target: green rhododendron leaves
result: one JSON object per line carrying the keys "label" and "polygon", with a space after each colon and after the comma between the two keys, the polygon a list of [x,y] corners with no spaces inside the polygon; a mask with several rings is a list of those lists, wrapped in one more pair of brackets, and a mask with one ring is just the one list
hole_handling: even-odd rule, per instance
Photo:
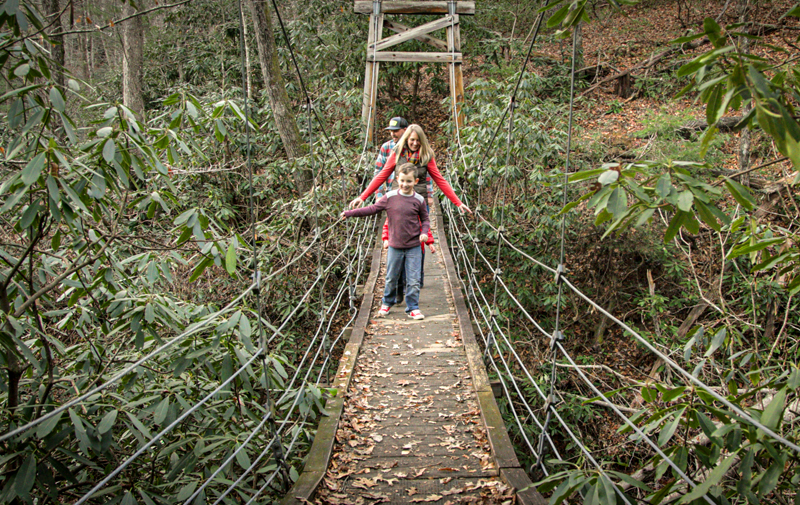
{"label": "green rhododendron leaves", "polygon": [[44,166],[46,159],[46,153],[40,153],[33,158],[24,168],[21,176],[23,183],[27,186],[29,186],[38,180]]}

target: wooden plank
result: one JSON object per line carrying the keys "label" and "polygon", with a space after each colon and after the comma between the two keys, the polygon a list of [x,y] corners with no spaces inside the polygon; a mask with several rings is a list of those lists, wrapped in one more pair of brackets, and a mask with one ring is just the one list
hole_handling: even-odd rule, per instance
{"label": "wooden plank", "polygon": [[360,348],[360,343],[354,342],[348,342],[343,353],[338,371],[334,380],[334,387],[338,389],[338,394],[341,395],[345,394],[349,386],[353,371]]}
{"label": "wooden plank", "polygon": [[[332,452],[333,444],[338,424],[338,418],[333,416],[322,417],[316,431],[313,443],[304,467],[304,472],[308,471],[313,472],[325,472],[327,468],[329,458]],[[344,402],[344,393],[340,392],[336,397],[329,399],[326,403],[326,410],[330,412],[336,412],[341,410]],[[318,446],[315,451],[314,446]]]}
{"label": "wooden plank", "polygon": [[[441,51],[446,51],[447,47],[446,42],[428,35],[418,35],[414,39],[427,44]],[[395,21],[385,20],[384,23],[384,27],[397,33],[401,33],[411,29],[411,28]]]}
{"label": "wooden plank", "polygon": [[281,505],[299,505],[308,503],[308,499],[313,493],[325,474],[324,469],[323,471],[311,472],[304,471],[281,502]]}
{"label": "wooden plank", "polygon": [[[383,0],[381,3],[381,12],[385,14],[448,14],[448,1],[415,1]],[[466,15],[475,15],[475,1],[456,1],[456,13]],[[370,0],[355,0],[354,5],[354,12],[361,14],[372,14],[373,10],[373,2]]]}
{"label": "wooden plank", "polygon": [[[464,100],[463,79],[461,63],[449,63],[450,79],[450,94],[454,109],[453,114],[455,116],[458,127],[462,128],[464,124],[463,115],[461,112]],[[461,49],[459,24],[455,24],[447,28],[447,35],[448,51],[459,53]],[[458,130],[454,130],[454,135],[458,135]],[[458,14],[454,17],[458,18]]]}
{"label": "wooden plank", "polygon": [[500,476],[505,482],[516,490],[516,503],[522,505],[546,505],[548,502],[538,491],[533,485],[529,477],[525,471],[520,468],[505,468],[500,470]]}
{"label": "wooden plank", "polygon": [[380,40],[375,46],[375,51],[382,51],[390,47],[432,32],[452,25],[456,16],[447,16],[428,23],[427,23]]}
{"label": "wooden plank", "polygon": [[479,401],[480,409],[487,431],[487,437],[490,443],[498,468],[507,468],[520,467],[515,451],[498,408],[492,392],[477,392]]}
{"label": "wooden plank", "polygon": [[[377,116],[376,111],[376,104],[379,72],[379,62],[368,60],[366,64],[364,87],[364,94],[362,104],[362,123],[366,129],[367,142],[371,143],[376,126],[375,125]],[[382,37],[384,14],[376,16],[372,15],[370,17],[368,40],[367,44],[368,48],[376,43]]]}
{"label": "wooden plank", "polygon": [[462,62],[462,56],[459,52],[454,54],[445,52],[377,52],[377,53],[367,53],[367,61],[374,61],[378,62],[382,61],[391,62],[419,62],[442,63],[449,63],[453,61],[460,63]]}

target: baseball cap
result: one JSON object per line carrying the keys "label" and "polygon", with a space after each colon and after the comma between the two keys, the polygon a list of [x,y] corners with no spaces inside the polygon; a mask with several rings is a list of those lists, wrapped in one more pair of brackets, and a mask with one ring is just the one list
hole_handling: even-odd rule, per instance
{"label": "baseball cap", "polygon": [[408,122],[404,118],[400,117],[394,117],[389,121],[389,126],[384,129],[387,130],[396,130],[403,129],[408,127]]}

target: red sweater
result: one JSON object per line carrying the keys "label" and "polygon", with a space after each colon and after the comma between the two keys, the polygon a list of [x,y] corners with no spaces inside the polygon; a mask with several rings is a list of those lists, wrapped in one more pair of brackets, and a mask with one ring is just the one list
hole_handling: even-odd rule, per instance
{"label": "red sweater", "polygon": [[[367,188],[360,197],[363,202],[382,185],[388,178],[390,174],[394,172],[397,155],[393,150],[391,154],[382,169],[373,179]],[[442,176],[437,166],[434,158],[431,158],[427,166],[428,173],[437,185],[453,204],[459,207],[463,204],[455,194],[454,191],[447,181]]]}
{"label": "red sweater", "polygon": [[349,217],[359,217],[373,215],[386,209],[389,225],[389,246],[398,249],[406,249],[420,246],[420,235],[429,233],[430,226],[426,205],[422,196],[416,193],[409,195],[402,195],[398,189],[389,192],[374,204],[366,207],[345,211],[344,216]]}
{"label": "red sweater", "polygon": [[[382,234],[382,240],[385,241],[389,240],[389,228],[388,217],[384,223]],[[421,245],[422,251],[424,254],[425,250],[425,245],[434,245],[434,237],[432,231],[433,230],[429,230],[428,235],[428,241]],[[422,228],[420,225],[420,230],[422,230]],[[420,231],[420,235],[422,232]]]}

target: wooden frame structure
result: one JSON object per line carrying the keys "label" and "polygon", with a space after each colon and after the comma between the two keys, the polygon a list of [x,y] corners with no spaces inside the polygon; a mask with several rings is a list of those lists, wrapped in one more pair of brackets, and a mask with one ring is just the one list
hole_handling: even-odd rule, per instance
{"label": "wooden frame structure", "polygon": [[[462,107],[464,99],[459,15],[475,15],[475,1],[460,1],[354,0],[354,13],[370,14],[364,89],[362,108],[362,122],[367,130],[367,142],[372,142],[376,125],[376,115],[375,110],[380,62],[413,62],[446,63],[449,68],[450,93],[455,105],[455,110],[458,126],[463,127],[464,121]],[[385,14],[423,14],[428,15],[445,14],[445,16],[413,28],[385,19]],[[437,52],[413,52],[387,51],[390,47],[415,38],[435,48]],[[446,29],[446,41],[430,36],[430,32]],[[384,27],[396,33],[383,39]]]}

